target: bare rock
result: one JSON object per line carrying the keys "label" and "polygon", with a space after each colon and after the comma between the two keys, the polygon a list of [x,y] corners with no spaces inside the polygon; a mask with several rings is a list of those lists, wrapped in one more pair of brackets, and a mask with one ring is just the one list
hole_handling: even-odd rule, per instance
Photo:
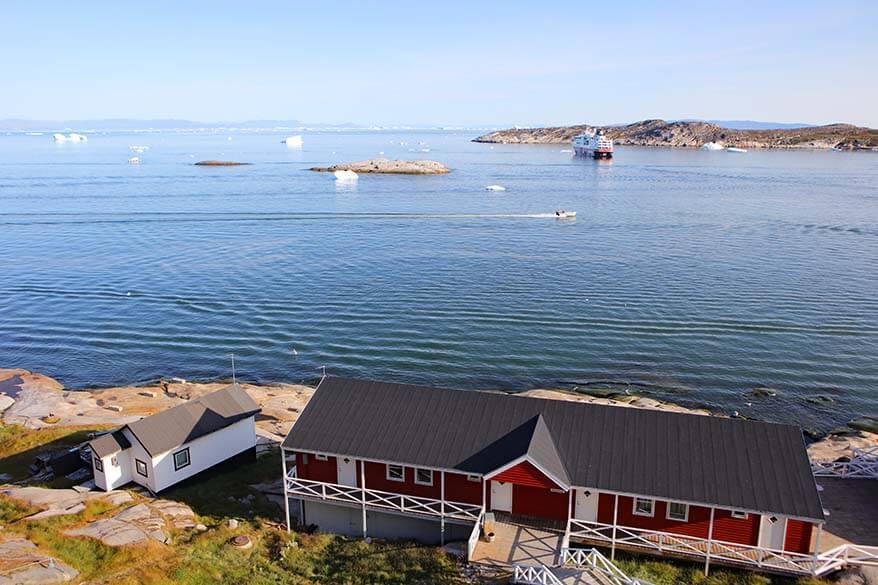
{"label": "bare rock", "polygon": [[0,585],[46,585],[69,581],[75,578],[78,574],[76,570],[64,563],[43,553],[29,540],[16,536],[11,536],[6,538],[0,537]]}
{"label": "bare rock", "polygon": [[314,167],[309,170],[320,172],[351,171],[359,174],[365,173],[420,175],[432,175],[449,173],[450,169],[439,162],[428,160],[407,161],[382,158],[334,165],[327,167]]}
{"label": "bare rock", "polygon": [[878,585],[878,567],[863,567],[847,569],[839,573],[835,582],[838,585]]}

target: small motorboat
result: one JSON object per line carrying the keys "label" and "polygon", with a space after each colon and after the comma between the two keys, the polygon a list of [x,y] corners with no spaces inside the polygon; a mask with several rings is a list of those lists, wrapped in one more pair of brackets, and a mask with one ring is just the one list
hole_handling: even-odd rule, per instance
{"label": "small motorboat", "polygon": [[555,219],[571,219],[576,217],[576,211],[568,211],[561,209],[555,211]]}
{"label": "small motorboat", "polygon": [[738,147],[727,147],[726,150],[727,152],[738,153],[746,153],[749,152],[745,149]]}

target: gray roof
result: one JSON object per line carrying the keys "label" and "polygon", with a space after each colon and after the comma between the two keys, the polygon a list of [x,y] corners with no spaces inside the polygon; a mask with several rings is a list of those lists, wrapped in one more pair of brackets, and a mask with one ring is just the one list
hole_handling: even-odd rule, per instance
{"label": "gray roof", "polygon": [[130,447],[130,443],[120,429],[101,435],[88,443],[94,455],[101,459]]}
{"label": "gray roof", "polygon": [[569,485],[823,521],[823,513],[800,428],[790,425],[472,391],[438,389],[399,384],[336,378],[325,378],[284,441],[285,448],[346,455],[485,475],[525,454]]}
{"label": "gray roof", "polygon": [[207,434],[214,432],[259,412],[260,408],[247,393],[237,383],[216,391],[126,425],[151,456],[162,453]]}

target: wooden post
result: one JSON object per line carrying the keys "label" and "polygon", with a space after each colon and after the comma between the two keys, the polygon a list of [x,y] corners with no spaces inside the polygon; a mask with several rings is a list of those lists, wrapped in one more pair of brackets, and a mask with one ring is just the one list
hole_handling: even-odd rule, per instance
{"label": "wooden post", "polygon": [[283,480],[284,502],[285,516],[287,532],[291,533],[291,525],[289,507],[289,498],[287,488],[287,481],[288,479],[287,474],[286,455],[285,450],[282,446],[281,450],[282,464]]}
{"label": "wooden post", "polygon": [[441,545],[444,546],[445,542],[445,473],[444,470],[440,472],[440,515]]}
{"label": "wooden post", "polygon": [[614,499],[613,526],[612,532],[611,547],[611,560],[615,560],[616,540],[617,523],[618,511],[618,494],[615,494]]}
{"label": "wooden post", "polygon": [[819,523],[817,526],[817,533],[815,539],[814,559],[813,564],[812,574],[816,576],[816,573],[818,568],[821,543],[822,529],[823,523]]}
{"label": "wooden post", "polygon": [[362,514],[362,525],[363,539],[367,538],[367,522],[366,499],[366,477],[365,473],[364,460],[360,459],[361,490]]}
{"label": "wooden post", "polygon": [[712,542],[714,526],[714,522],[715,508],[711,507],[708,533],[707,546],[706,557],[704,571],[706,577],[709,573],[709,566],[712,547]]}

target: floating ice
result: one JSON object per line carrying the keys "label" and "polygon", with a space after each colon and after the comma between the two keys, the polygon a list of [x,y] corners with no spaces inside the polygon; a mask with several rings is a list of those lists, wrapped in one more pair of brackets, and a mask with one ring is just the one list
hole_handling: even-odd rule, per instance
{"label": "floating ice", "polygon": [[70,135],[65,135],[62,133],[56,133],[52,135],[55,142],[87,142],[87,137],[81,134],[73,133],[68,134]]}
{"label": "floating ice", "polygon": [[145,146],[131,145],[128,149],[139,154],[141,154],[147,150],[149,150],[149,146]]}
{"label": "floating ice", "polygon": [[725,148],[721,144],[713,142],[707,142],[701,148],[702,150],[715,151],[722,150]]}
{"label": "floating ice", "polygon": [[506,188],[500,185],[492,184],[494,185],[489,185],[485,187],[485,190],[490,191],[500,192],[501,191],[506,191]]}
{"label": "floating ice", "polygon": [[563,153],[571,153],[574,151],[570,149],[561,149],[560,152]]}
{"label": "floating ice", "polygon": [[132,157],[128,158],[128,164],[136,165],[140,164],[141,160],[140,158],[135,156],[136,157]]}
{"label": "floating ice", "polygon": [[356,172],[348,170],[338,170],[333,173],[335,177],[336,181],[347,182],[358,181],[358,176]]}
{"label": "floating ice", "polygon": [[293,135],[285,138],[283,141],[284,144],[289,147],[303,147],[303,139],[301,135]]}
{"label": "floating ice", "polygon": [[738,153],[745,153],[749,152],[745,149],[738,147],[728,147],[726,148],[727,152]]}

